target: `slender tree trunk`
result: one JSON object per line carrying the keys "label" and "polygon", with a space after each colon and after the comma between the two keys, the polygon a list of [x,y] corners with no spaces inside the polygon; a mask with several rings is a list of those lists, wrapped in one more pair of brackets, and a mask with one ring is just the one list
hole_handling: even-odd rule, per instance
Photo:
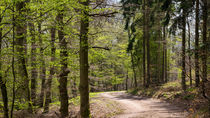
{"label": "slender tree trunk", "polygon": [[162,83],[164,83],[165,77],[165,25],[163,28],[163,49],[162,54],[163,52],[162,57]]}
{"label": "slender tree trunk", "polygon": [[137,84],[136,73],[134,63],[134,57],[132,56],[134,56],[131,50],[131,56],[132,66],[134,77],[133,75],[134,79],[134,87],[137,88]]}
{"label": "slender tree trunk", "polygon": [[207,0],[203,0],[204,5],[203,8],[203,41],[204,47],[203,45],[203,50],[202,55],[203,53],[202,60],[203,73],[202,75],[204,83],[206,80],[207,82],[207,47],[208,49],[207,45],[208,46],[207,42],[208,44],[207,39],[207,27],[208,23],[207,25],[208,21],[207,23],[208,15],[208,5]]}
{"label": "slender tree trunk", "polygon": [[43,107],[44,100],[45,88],[46,74],[45,60],[44,53],[43,43],[41,35],[42,35],[41,26],[41,22],[38,22],[38,26],[39,38],[40,55],[40,62],[41,64],[40,69],[39,73],[40,71],[39,77],[41,80],[41,91],[39,101],[39,107]]}
{"label": "slender tree trunk", "polygon": [[160,70],[161,64],[161,39],[162,41],[161,36],[161,23],[159,22],[161,22],[159,18],[158,21],[159,19],[158,24],[159,29],[158,32],[158,41],[159,39],[158,45],[158,49],[157,62],[157,74],[158,84],[161,83],[161,68]]}
{"label": "slender tree trunk", "polygon": [[196,0],[196,22],[195,26],[196,24],[195,29],[195,83],[196,85],[194,86],[199,87],[200,80],[199,73],[199,0]]}
{"label": "slender tree trunk", "polygon": [[16,94],[15,90],[16,84],[16,79],[15,64],[15,54],[14,56],[15,52],[15,9],[14,11],[15,7],[14,2],[13,3],[13,13],[12,18],[13,24],[12,22],[13,26],[12,33],[13,33],[12,40],[12,54],[13,52],[12,61],[12,71],[13,77],[12,92],[12,102],[10,114],[10,118],[13,118],[14,102],[15,104]]}
{"label": "slender tree trunk", "polygon": [[147,1],[146,10],[146,23],[145,21],[146,25],[146,39],[147,43],[146,41],[147,45],[147,78],[146,87],[149,87],[150,83],[151,79],[150,81],[150,33],[149,35],[150,31],[149,27],[151,26],[149,26],[150,20],[150,12],[149,3],[150,1],[149,0]]}
{"label": "slender tree trunk", "polygon": [[[205,95],[205,84],[208,82],[207,77],[207,55],[208,51],[207,50],[208,46],[207,37],[207,29],[208,23],[207,25],[208,13],[208,5],[207,0],[203,0],[204,5],[202,9],[203,9],[203,40],[202,55],[202,66],[203,70],[202,75],[202,87],[203,95]],[[210,99],[208,95],[209,104],[210,103]]]}
{"label": "slender tree trunk", "polygon": [[[7,90],[6,83],[7,82],[3,81],[2,75],[1,71],[2,72],[1,68],[2,64],[1,57],[2,43],[2,31],[3,31],[1,27],[0,28],[0,84],[2,97],[4,106],[3,105],[4,114],[4,118],[9,118],[8,110],[9,112],[8,107],[8,101]],[[0,24],[2,20],[1,16],[0,15]]]}
{"label": "slender tree trunk", "polygon": [[[162,57],[162,75],[161,80],[163,84],[164,82],[165,78],[164,74],[165,76],[165,56],[164,58],[165,54],[165,49],[164,48],[165,48],[163,43],[163,48],[162,54],[163,52]],[[164,42],[164,39],[163,40]]]}
{"label": "slender tree trunk", "polygon": [[31,98],[33,105],[35,105],[36,97],[36,89],[37,79],[38,73],[36,67],[37,64],[36,59],[36,47],[37,49],[36,45],[35,32],[35,27],[33,23],[29,23],[29,27],[32,39],[31,37],[31,42],[32,40],[31,49],[31,68],[32,66],[31,73]]}
{"label": "slender tree trunk", "polygon": [[185,78],[186,75],[185,60],[185,55],[186,57],[185,53],[185,49],[186,37],[185,38],[186,30],[186,16],[184,13],[183,15],[182,18],[183,16],[182,21],[182,88],[185,92],[186,88],[186,79],[185,81],[186,77]]}
{"label": "slender tree trunk", "polygon": [[146,38],[146,10],[145,9],[146,1],[144,0],[143,7],[143,85],[146,86],[146,46],[145,42]]}
{"label": "slender tree trunk", "polygon": [[126,81],[126,90],[128,90],[128,71],[127,69]]}
{"label": "slender tree trunk", "polygon": [[70,71],[68,69],[68,65],[67,58],[68,60],[67,44],[66,39],[65,39],[63,30],[64,30],[63,18],[63,14],[62,12],[64,11],[62,11],[58,14],[57,18],[58,24],[59,22],[59,27],[58,34],[60,46],[60,54],[61,62],[60,60],[61,66],[61,72],[59,81],[60,85],[59,84],[60,96],[61,105],[60,108],[61,116],[64,117],[68,116],[68,99],[67,82],[68,74]]}
{"label": "slender tree trunk", "polygon": [[[190,83],[191,88],[192,86],[192,73],[191,60],[191,56],[189,53],[188,57],[189,61],[189,73]],[[190,45],[191,35],[190,26],[189,22],[187,22],[188,28],[188,49],[190,52],[191,48],[191,43]]]}
{"label": "slender tree trunk", "polygon": [[82,118],[88,118],[90,114],[89,97],[89,83],[88,72],[89,68],[88,61],[88,35],[89,29],[88,31],[89,25],[89,12],[87,8],[85,7],[89,7],[89,0],[87,0],[81,4],[86,8],[84,9],[82,9],[82,14],[80,30],[80,83],[79,87],[80,93],[80,114]]}
{"label": "slender tree trunk", "polygon": [[17,48],[18,55],[19,69],[19,76],[20,78],[21,76],[24,83],[23,87],[24,86],[23,90],[25,91],[27,100],[29,106],[28,107],[29,112],[33,112],[32,111],[31,96],[29,86],[29,81],[28,74],[26,66],[26,52],[24,42],[26,42],[26,34],[27,30],[25,16],[24,17],[25,7],[25,1],[21,1],[16,3],[16,10],[17,10],[19,14],[18,13],[16,20],[17,18],[16,25],[16,36],[17,36],[16,40]]}
{"label": "slender tree trunk", "polygon": [[167,64],[167,42],[166,37],[167,39],[166,34],[166,28],[164,25],[164,59],[165,57],[164,62],[165,60],[164,64],[165,68],[164,66],[164,79],[165,77],[164,82],[166,83],[168,81],[167,74],[167,67],[168,69]]}
{"label": "slender tree trunk", "polygon": [[56,52],[55,43],[55,35],[56,31],[55,28],[51,28],[51,62],[53,63],[50,68],[50,74],[48,79],[47,80],[46,85],[47,89],[46,90],[46,96],[44,109],[44,113],[50,112],[49,111],[49,105],[51,101],[51,91],[52,81],[55,71],[54,72],[55,68],[54,66],[55,58],[55,50]]}

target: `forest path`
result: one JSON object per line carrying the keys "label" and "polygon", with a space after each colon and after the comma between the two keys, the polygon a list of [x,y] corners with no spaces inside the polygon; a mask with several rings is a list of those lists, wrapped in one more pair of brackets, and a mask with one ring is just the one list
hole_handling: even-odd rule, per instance
{"label": "forest path", "polygon": [[187,117],[187,113],[181,108],[175,106],[163,101],[157,99],[135,96],[125,93],[125,91],[121,91],[123,92],[109,92],[101,93],[101,96],[117,102],[119,103],[123,111],[122,113],[113,117],[114,118],[185,118]]}

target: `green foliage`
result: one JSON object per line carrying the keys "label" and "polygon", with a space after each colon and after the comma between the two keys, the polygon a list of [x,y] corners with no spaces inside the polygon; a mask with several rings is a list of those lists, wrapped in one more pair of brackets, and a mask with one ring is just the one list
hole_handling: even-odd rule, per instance
{"label": "green foliage", "polygon": [[188,100],[193,100],[195,97],[195,95],[191,94],[192,95],[187,95],[183,96],[183,99]]}

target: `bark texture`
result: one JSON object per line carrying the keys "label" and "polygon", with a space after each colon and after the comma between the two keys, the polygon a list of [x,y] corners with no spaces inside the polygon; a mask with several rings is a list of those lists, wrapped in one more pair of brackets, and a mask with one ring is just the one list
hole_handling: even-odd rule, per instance
{"label": "bark texture", "polygon": [[35,31],[35,27],[33,23],[29,23],[29,27],[31,36],[31,43],[32,41],[31,48],[31,69],[32,67],[31,72],[31,98],[33,105],[35,105],[36,97],[36,88],[38,73],[36,67],[37,67],[36,64],[37,66],[36,57],[36,46]]}
{"label": "bark texture", "polygon": [[63,33],[64,29],[63,16],[63,11],[60,11],[57,17],[57,20],[59,24],[58,37],[59,37],[60,49],[61,50],[60,53],[61,62],[60,60],[61,66],[61,72],[59,76],[60,77],[59,81],[60,85],[59,84],[60,96],[60,101],[61,103],[60,108],[61,116],[64,117],[68,116],[68,97],[67,82],[68,74],[70,71],[68,69],[68,57],[67,46],[67,42],[64,36],[64,31]]}
{"label": "bark texture", "polygon": [[[8,98],[7,93],[6,82],[4,81],[3,80],[2,74],[1,71],[2,73],[1,69],[2,65],[1,57],[2,43],[2,39],[3,41],[2,37],[2,33],[3,29],[1,27],[0,29],[0,84],[2,97],[4,106],[3,105],[4,114],[4,118],[9,118],[8,110],[9,112],[8,105]],[[0,16],[0,24],[2,20],[2,19]]]}
{"label": "bark texture", "polygon": [[195,77],[196,87],[198,87],[200,82],[199,71],[199,0],[196,0],[196,19],[195,34]]}
{"label": "bark texture", "polygon": [[27,28],[26,21],[24,13],[26,9],[25,8],[26,2],[24,1],[18,1],[16,4],[16,9],[18,13],[17,17],[16,18],[16,49],[18,53],[18,73],[19,77],[21,77],[23,82],[22,89],[24,91],[25,91],[24,97],[27,99],[29,107],[28,105],[28,108],[29,112],[32,112],[31,96],[29,86],[29,81],[28,74],[26,66],[26,45],[24,45],[26,42],[26,36]]}
{"label": "bark texture", "polygon": [[183,14],[182,19],[182,88],[185,92],[186,88],[186,79],[185,81],[186,77],[186,72],[185,63],[185,59],[186,55],[185,54],[185,50],[186,36],[185,37],[186,31],[186,16],[187,15]]}
{"label": "bark texture", "polygon": [[88,6],[89,8],[89,0],[87,0],[81,4],[85,7],[86,7],[85,9],[83,8],[81,13],[82,13],[81,23],[80,30],[80,82],[79,86],[80,94],[80,114],[82,118],[88,118],[90,114],[89,96],[89,83],[88,72],[89,68],[88,59],[88,40],[89,16],[89,12],[87,8]]}
{"label": "bark texture", "polygon": [[38,22],[38,26],[39,38],[40,55],[40,59],[39,59],[41,64],[39,74],[40,72],[39,77],[41,80],[41,92],[39,98],[39,107],[43,107],[44,99],[45,90],[46,78],[46,71],[45,62],[44,51],[42,37],[41,38],[42,34],[41,28],[41,22]]}
{"label": "bark texture", "polygon": [[46,96],[44,110],[45,113],[49,112],[49,105],[51,102],[51,91],[52,81],[55,71],[54,72],[55,68],[54,66],[55,58],[55,50],[56,52],[55,43],[55,35],[56,31],[55,28],[51,28],[51,62],[54,64],[50,65],[50,74],[48,80],[47,78],[46,87]]}

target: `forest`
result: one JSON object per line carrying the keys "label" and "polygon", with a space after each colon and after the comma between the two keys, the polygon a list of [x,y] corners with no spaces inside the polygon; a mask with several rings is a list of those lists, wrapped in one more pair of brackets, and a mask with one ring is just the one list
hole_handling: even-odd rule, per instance
{"label": "forest", "polygon": [[0,99],[0,117],[5,118],[170,118],[210,118],[210,14],[210,0],[0,0],[0,86],[1,90]]}

